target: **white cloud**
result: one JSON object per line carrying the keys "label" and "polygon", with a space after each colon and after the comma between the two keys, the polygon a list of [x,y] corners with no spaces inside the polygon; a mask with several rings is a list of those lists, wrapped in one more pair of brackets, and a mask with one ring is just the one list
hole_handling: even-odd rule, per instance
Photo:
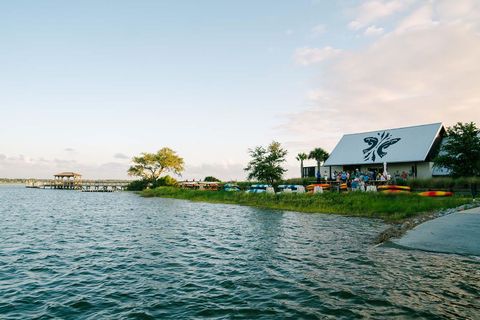
{"label": "white cloud", "polygon": [[375,0],[365,2],[359,6],[356,10],[356,16],[354,20],[349,23],[349,28],[354,30],[358,30],[380,20],[388,17],[405,9],[410,6],[413,1],[409,0],[395,0],[389,1]]}
{"label": "white cloud", "polygon": [[480,18],[480,9],[479,11],[480,4],[478,0],[457,0],[453,1],[449,0],[438,0],[435,7],[436,8],[435,12],[440,20],[454,21],[458,21],[464,23],[471,22],[477,22]]}
{"label": "white cloud", "polygon": [[362,28],[364,26],[361,23],[356,20],[352,20],[354,21],[351,21],[348,25],[349,28],[353,30],[358,30]]}
{"label": "white cloud", "polygon": [[115,153],[113,157],[116,159],[129,159],[131,158],[126,155],[122,153]]}
{"label": "white cloud", "polygon": [[307,47],[299,48],[295,51],[294,56],[294,60],[297,64],[305,66],[321,62],[339,55],[342,51],[340,49],[336,49],[329,46],[322,48],[313,48]]}
{"label": "white cloud", "polygon": [[377,26],[373,25],[367,28],[364,33],[367,36],[376,36],[380,35],[384,33],[384,29],[380,27],[375,27]]}
{"label": "white cloud", "polygon": [[458,12],[470,12],[465,20],[455,14],[440,14],[439,2],[434,2],[430,5],[418,7],[402,19],[394,31],[377,38],[365,47],[354,51],[344,51],[340,57],[323,65],[322,73],[314,89],[307,93],[308,107],[289,117],[289,128],[305,139],[309,139],[313,136],[327,148],[331,148],[344,133],[443,121],[447,126],[459,121],[472,121],[480,123],[480,113],[478,109],[480,105],[480,19],[474,19],[480,12],[479,6],[469,7],[463,3]]}
{"label": "white cloud", "polygon": [[437,23],[433,20],[433,8],[432,4],[427,4],[417,9],[412,13],[402,20],[398,25],[395,30],[395,32],[404,32],[412,29],[425,28],[431,27]]}
{"label": "white cloud", "polygon": [[89,164],[79,163],[74,160],[56,159],[32,158],[26,157],[22,155],[16,156],[0,156],[0,177],[11,178],[52,178],[55,173],[62,171],[73,171],[81,173],[85,179],[128,179],[127,173],[128,165],[123,163],[112,162],[100,164]]}

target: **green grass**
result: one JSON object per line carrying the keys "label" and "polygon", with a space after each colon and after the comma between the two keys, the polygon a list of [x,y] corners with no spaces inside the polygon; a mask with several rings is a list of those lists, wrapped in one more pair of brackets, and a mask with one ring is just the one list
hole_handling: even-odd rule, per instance
{"label": "green grass", "polygon": [[377,218],[389,221],[396,221],[420,214],[458,206],[470,202],[471,198],[459,196],[438,198],[421,197],[415,194],[393,194],[355,192],[343,193],[327,192],[320,194],[251,194],[241,192],[207,191],[188,190],[171,187],[160,187],[155,189],[144,190],[140,194],[145,197],[157,197],[181,199],[201,202],[235,204],[264,208],[313,213],[328,213]]}

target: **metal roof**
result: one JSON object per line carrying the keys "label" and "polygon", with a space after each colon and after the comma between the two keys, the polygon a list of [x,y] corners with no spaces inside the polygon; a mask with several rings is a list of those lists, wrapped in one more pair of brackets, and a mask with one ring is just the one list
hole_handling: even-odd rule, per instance
{"label": "metal roof", "polygon": [[324,165],[326,166],[343,165],[380,164],[384,162],[390,163],[407,162],[414,162],[425,161],[436,139],[440,133],[443,127],[442,123],[434,123],[430,124],[391,129],[344,135],[334,149]]}
{"label": "metal roof", "polygon": [[77,177],[81,176],[81,174],[73,172],[63,172],[56,174],[53,176],[58,177]]}

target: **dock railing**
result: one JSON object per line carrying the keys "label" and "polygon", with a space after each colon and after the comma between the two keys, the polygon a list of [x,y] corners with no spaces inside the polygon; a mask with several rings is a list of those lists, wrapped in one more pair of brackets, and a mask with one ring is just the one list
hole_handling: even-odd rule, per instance
{"label": "dock railing", "polygon": [[25,186],[28,188],[49,189],[72,190],[77,190],[85,192],[107,192],[124,191],[130,182],[131,181],[119,180],[83,180],[77,181],[69,180],[41,179],[30,179],[26,181]]}

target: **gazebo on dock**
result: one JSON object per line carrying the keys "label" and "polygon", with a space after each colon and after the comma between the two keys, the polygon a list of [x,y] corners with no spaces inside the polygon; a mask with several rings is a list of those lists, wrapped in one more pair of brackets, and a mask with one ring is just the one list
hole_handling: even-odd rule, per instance
{"label": "gazebo on dock", "polygon": [[60,172],[62,173],[55,174],[54,177],[54,188],[57,189],[68,189],[72,190],[76,189],[80,189],[82,185],[82,175],[78,173],[72,172]]}

